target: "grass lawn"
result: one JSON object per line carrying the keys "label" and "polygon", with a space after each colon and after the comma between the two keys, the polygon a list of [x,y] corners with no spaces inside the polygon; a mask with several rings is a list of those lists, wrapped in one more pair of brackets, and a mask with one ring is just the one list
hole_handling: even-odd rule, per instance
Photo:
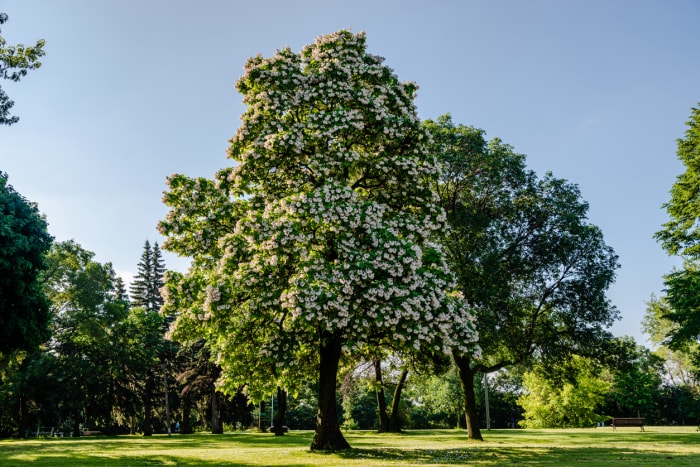
{"label": "grass lawn", "polygon": [[313,433],[308,431],[293,431],[282,437],[252,432],[236,432],[219,435],[204,434],[143,437],[136,436],[0,440],[0,466],[23,466],[29,464],[43,466],[171,466],[179,465],[214,466],[386,466],[519,465],[566,466],[573,465],[638,466],[695,466],[700,465],[700,434],[695,427],[647,427],[644,433],[637,428],[620,428],[616,433],[607,428],[559,430],[498,430],[484,431],[485,442],[466,442],[466,432],[455,430],[417,430],[398,435],[359,431],[352,431],[345,434],[353,449],[346,452],[323,454],[310,452],[309,447]]}

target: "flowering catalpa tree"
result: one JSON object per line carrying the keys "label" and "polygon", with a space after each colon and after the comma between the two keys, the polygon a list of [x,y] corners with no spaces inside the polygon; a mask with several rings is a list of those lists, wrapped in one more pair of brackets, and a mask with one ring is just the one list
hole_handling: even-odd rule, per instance
{"label": "flowering catalpa tree", "polygon": [[435,162],[424,146],[425,135],[413,105],[416,85],[400,82],[380,57],[367,54],[364,35],[343,31],[321,37],[298,53],[284,48],[268,59],[258,56],[248,60],[243,77],[236,83],[248,108],[229,149],[236,166],[221,170],[212,181],[175,175],[168,179],[170,190],[163,199],[171,209],[159,228],[167,238],[163,248],[194,258],[188,274],[169,274],[166,286],[166,310],[179,313],[173,332],[179,340],[206,339],[223,370],[221,384],[224,389],[247,383],[250,391],[269,392],[276,386],[290,387],[314,369],[320,384],[317,426],[311,449],[332,450],[349,448],[340,431],[336,411],[336,379],[340,357],[368,345],[389,345],[397,351],[443,352],[455,348],[466,353],[476,351],[476,335],[470,312],[461,298],[452,293],[452,279],[439,249],[428,240],[445,225],[445,217],[426,181],[438,175]]}

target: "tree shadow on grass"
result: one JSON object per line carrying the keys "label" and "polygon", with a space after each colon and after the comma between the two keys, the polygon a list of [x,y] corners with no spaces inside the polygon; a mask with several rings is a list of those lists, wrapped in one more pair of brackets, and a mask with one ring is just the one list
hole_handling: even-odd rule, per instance
{"label": "tree shadow on grass", "polygon": [[419,464],[424,465],[438,464],[443,465],[491,465],[495,466],[516,464],[527,465],[559,466],[574,465],[625,465],[666,466],[671,460],[675,466],[691,466],[700,465],[700,454],[657,452],[646,450],[599,448],[561,448],[489,446],[491,447],[471,447],[447,449],[427,449],[405,450],[390,448],[353,449],[333,454],[345,459],[376,461],[385,461],[389,465]]}

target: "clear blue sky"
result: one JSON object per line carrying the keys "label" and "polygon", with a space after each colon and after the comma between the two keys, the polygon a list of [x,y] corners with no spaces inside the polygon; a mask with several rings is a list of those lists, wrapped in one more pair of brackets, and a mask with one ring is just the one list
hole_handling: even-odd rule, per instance
{"label": "clear blue sky", "polygon": [[[612,330],[619,335],[630,335],[644,343],[639,323],[650,295],[662,291],[662,278],[678,261],[667,257],[652,237],[667,217],[661,207],[682,167],[675,156],[676,140],[684,134],[691,107],[700,103],[700,1],[694,0],[484,0],[478,1],[342,0],[277,1],[153,0],[3,0],[0,9],[11,17],[1,30],[8,43],[47,41],[43,66],[18,83],[0,83],[14,101],[19,124],[0,128],[0,169],[8,173],[12,186],[46,213],[51,233],[59,240],[74,239],[127,277],[135,272],[145,239],[161,242],[155,226],[167,211],[161,201],[165,177],[175,172],[208,177],[229,163],[224,154],[244,107],[234,87],[247,58],[261,52],[266,57],[285,45],[297,51],[320,35],[344,28],[366,32],[370,52],[384,57],[402,80],[416,81],[420,87],[417,104],[420,118],[434,118],[449,111],[456,122],[483,128],[489,137],[499,137],[528,156],[528,165],[541,175],[547,170],[578,185],[590,206],[590,220],[601,227],[608,243],[617,250],[622,267],[609,295],[624,317]],[[183,270],[187,263],[166,254],[167,267]]]}

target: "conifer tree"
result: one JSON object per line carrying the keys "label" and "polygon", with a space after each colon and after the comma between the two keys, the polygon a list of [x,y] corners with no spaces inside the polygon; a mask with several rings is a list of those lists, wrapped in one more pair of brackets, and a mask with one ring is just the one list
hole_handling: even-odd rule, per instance
{"label": "conifer tree", "polygon": [[137,307],[143,307],[149,311],[158,312],[163,304],[163,300],[160,290],[163,286],[165,270],[165,264],[159,246],[157,242],[151,246],[150,242],[146,240],[144,245],[144,249],[138,264],[138,272],[130,288],[131,302],[132,306]]}
{"label": "conifer tree", "polygon": [[148,309],[148,301],[149,287],[152,280],[151,274],[152,266],[152,252],[150,242],[146,239],[140,261],[137,266],[137,273],[130,287],[131,302],[133,307],[143,307]]}
{"label": "conifer tree", "polygon": [[159,311],[163,305],[164,301],[161,293],[161,289],[164,284],[164,277],[166,269],[164,260],[161,251],[157,242],[155,242],[152,247],[151,254],[151,281],[149,291],[149,309],[153,311]]}

